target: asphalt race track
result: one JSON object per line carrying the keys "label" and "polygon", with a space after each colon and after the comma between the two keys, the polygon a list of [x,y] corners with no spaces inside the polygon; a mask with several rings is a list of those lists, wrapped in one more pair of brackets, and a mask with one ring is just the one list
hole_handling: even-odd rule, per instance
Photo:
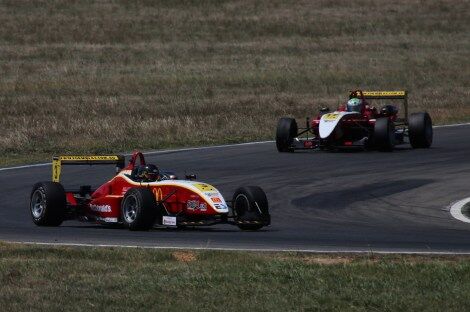
{"label": "asphalt race track", "polygon": [[[283,154],[277,153],[274,142],[267,143],[159,153],[147,156],[147,160],[165,169],[173,170],[181,176],[185,173],[196,173],[199,180],[215,185],[228,199],[239,185],[259,185],[267,192],[273,225],[258,232],[242,232],[237,227],[226,225],[181,230],[157,229],[147,232],[131,232],[127,230],[71,221],[65,222],[58,228],[38,227],[32,223],[28,207],[31,188],[36,181],[50,180],[51,170],[49,165],[0,171],[1,198],[0,211],[0,240],[11,241],[105,245],[210,248],[330,251],[413,252],[470,252],[470,224],[456,220],[449,214],[449,204],[470,195],[470,126],[435,128],[434,146],[428,150],[412,150],[407,144],[391,153],[373,152],[301,152]],[[114,171],[112,166],[65,167],[63,174],[65,185],[91,184],[95,186],[111,177]]]}

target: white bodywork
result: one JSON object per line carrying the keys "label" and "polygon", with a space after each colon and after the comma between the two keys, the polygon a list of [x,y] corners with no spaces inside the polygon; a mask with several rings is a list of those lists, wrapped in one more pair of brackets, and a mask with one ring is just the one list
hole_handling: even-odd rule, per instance
{"label": "white bodywork", "polygon": [[343,117],[347,115],[359,114],[355,112],[351,112],[335,111],[335,112],[325,114],[321,117],[319,125],[319,134],[321,139],[323,139],[328,138],[335,129],[338,124]]}

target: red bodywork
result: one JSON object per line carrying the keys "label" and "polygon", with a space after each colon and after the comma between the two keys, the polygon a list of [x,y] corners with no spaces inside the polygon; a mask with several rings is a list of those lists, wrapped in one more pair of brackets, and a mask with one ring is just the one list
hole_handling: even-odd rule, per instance
{"label": "red bodywork", "polygon": [[145,164],[144,156],[139,152],[135,152],[132,157],[128,165],[109,181],[105,183],[93,192],[66,192],[67,203],[71,210],[75,212],[75,217],[84,217],[88,220],[109,223],[121,222],[121,201],[128,190],[132,188],[149,188],[155,196],[156,202],[161,202],[168,214],[185,216],[189,219],[195,219],[203,217],[225,215],[229,212],[227,206],[222,196],[215,188],[208,184],[194,181],[184,180],[166,180],[148,183],[133,181],[130,177],[131,173],[138,161],[141,165]]}

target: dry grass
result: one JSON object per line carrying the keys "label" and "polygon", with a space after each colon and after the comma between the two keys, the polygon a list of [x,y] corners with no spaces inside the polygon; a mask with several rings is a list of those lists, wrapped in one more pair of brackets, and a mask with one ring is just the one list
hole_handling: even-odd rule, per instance
{"label": "dry grass", "polygon": [[412,110],[428,110],[437,123],[470,120],[470,71],[469,50],[470,6],[468,1],[329,1],[189,1],[11,1],[0,1],[0,107],[1,111],[0,164],[15,162],[14,158],[37,160],[53,153],[80,152],[116,152],[138,148],[145,149],[254,140],[272,138],[277,119],[284,115],[302,117],[314,114],[319,106],[335,106],[345,99],[347,90],[355,88],[376,89],[409,89]]}
{"label": "dry grass", "polygon": [[50,247],[0,243],[0,305],[4,311],[79,311],[88,310],[113,311],[331,311],[467,311],[469,304],[470,282],[470,262],[468,256],[443,256],[339,254],[269,253],[205,251],[179,251],[126,248]]}
{"label": "dry grass", "polygon": [[192,262],[197,260],[197,254],[191,251],[178,251],[172,253],[173,258],[180,262]]}

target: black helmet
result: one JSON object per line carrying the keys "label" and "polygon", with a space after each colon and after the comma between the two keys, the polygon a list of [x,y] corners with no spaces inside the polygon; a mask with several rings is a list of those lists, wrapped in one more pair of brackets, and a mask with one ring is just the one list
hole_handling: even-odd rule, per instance
{"label": "black helmet", "polygon": [[141,181],[146,182],[153,182],[158,180],[159,178],[159,171],[158,167],[152,164],[146,164],[148,165],[143,165],[139,166],[136,174],[136,178]]}

